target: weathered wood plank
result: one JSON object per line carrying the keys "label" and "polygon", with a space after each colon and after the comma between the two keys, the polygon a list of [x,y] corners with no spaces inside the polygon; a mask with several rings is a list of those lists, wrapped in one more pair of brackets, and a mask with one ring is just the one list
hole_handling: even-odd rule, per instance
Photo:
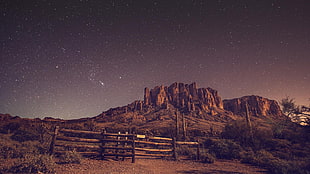
{"label": "weathered wood plank", "polygon": [[145,141],[135,140],[136,143],[145,144],[155,145],[162,146],[172,146],[172,144],[170,143],[159,143],[155,142]]}
{"label": "weathered wood plank", "polygon": [[[89,156],[99,156],[100,154],[100,152],[92,151],[94,152],[76,152],[82,155]],[[56,154],[63,154],[69,151],[55,151]]]}
{"label": "weathered wood plank", "polygon": [[106,149],[110,149],[123,150],[131,150],[134,148],[130,147],[113,147],[109,146],[105,146],[101,148]]}
{"label": "weathered wood plank", "polygon": [[199,143],[197,142],[185,142],[177,141],[176,144],[181,145],[199,145]]}
{"label": "weathered wood plank", "polygon": [[104,153],[103,156],[114,156],[127,157],[132,157],[132,154],[130,153],[131,154],[127,153]]}
{"label": "weathered wood plank", "polygon": [[114,136],[118,137],[116,136],[121,137],[133,137],[137,135],[133,134],[124,134],[110,133],[104,133],[101,135],[106,136]]}
{"label": "weathered wood plank", "polygon": [[56,139],[59,140],[67,141],[80,142],[95,143],[100,143],[101,141],[102,140],[96,139],[88,139],[84,138],[72,137],[61,136],[57,136]]}
{"label": "weathered wood plank", "polygon": [[119,142],[132,143],[133,141],[132,140],[128,140],[122,139],[124,140],[120,139],[104,139],[101,141],[106,142]]}
{"label": "weathered wood plank", "polygon": [[148,139],[153,140],[161,140],[172,141],[173,139],[172,138],[160,137],[148,137]]}
{"label": "weathered wood plank", "polygon": [[60,129],[59,131],[65,133],[70,133],[85,134],[100,135],[101,135],[101,132],[90,131],[80,130],[66,129],[62,128],[64,129]]}
{"label": "weathered wood plank", "polygon": [[55,144],[55,146],[67,147],[72,148],[81,148],[94,149],[99,150],[102,148],[98,145],[89,145],[75,144],[69,144],[57,143],[59,144]]}
{"label": "weathered wood plank", "polygon": [[154,154],[140,153],[135,153],[135,156],[145,156],[160,157],[172,157],[172,155],[168,154]]}
{"label": "weathered wood plank", "polygon": [[174,150],[172,149],[154,149],[140,148],[136,147],[135,150],[141,151],[154,152],[171,152]]}

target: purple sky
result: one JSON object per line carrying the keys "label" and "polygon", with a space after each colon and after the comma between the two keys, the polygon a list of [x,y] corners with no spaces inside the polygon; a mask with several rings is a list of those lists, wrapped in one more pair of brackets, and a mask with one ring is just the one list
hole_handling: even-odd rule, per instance
{"label": "purple sky", "polygon": [[0,62],[0,113],[7,113],[31,118],[48,116],[67,119],[94,116],[112,107],[122,106],[143,98],[143,87],[152,88],[159,85],[169,85],[174,82],[197,83],[198,87],[211,87],[219,91],[220,96],[224,99],[240,97],[246,95],[258,95],[277,100],[289,96],[296,99],[297,104],[310,105],[310,2],[306,0],[249,0],[227,1],[181,0],[176,1],[132,0],[108,1],[68,0],[64,1],[34,0],[30,1],[3,0],[0,7],[0,37],[1,41]]}

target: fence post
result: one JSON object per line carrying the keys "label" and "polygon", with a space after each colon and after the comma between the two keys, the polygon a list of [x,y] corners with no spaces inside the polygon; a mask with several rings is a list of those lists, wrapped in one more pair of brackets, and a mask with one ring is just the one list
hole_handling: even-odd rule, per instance
{"label": "fence post", "polygon": [[197,159],[195,160],[200,160],[200,146],[199,148],[200,144],[198,139],[197,141],[198,142],[197,147]]}
{"label": "fence post", "polygon": [[172,145],[173,147],[173,156],[176,161],[178,159],[177,155],[176,146],[176,137],[173,137]]}
{"label": "fence post", "polygon": [[136,135],[135,134],[132,138],[132,163],[135,163],[135,139]]}
{"label": "fence post", "polygon": [[104,159],[105,149],[105,134],[107,133],[105,129],[102,129],[102,133],[101,148],[101,158]]}
{"label": "fence post", "polygon": [[[125,132],[125,133],[127,136],[125,138],[126,142],[122,144],[124,145],[123,146],[124,148],[128,147],[127,141],[128,141],[128,132]],[[128,150],[123,150],[123,153],[128,153]],[[125,158],[125,157],[123,157],[122,159],[124,162]]]}
{"label": "fence post", "polygon": [[183,113],[182,116],[182,123],[183,135],[183,139],[185,142],[186,138],[186,121]]}
{"label": "fence post", "polygon": [[[116,147],[119,147],[120,143],[118,140],[116,143]],[[119,152],[118,148],[117,150],[116,148],[116,154],[120,153]],[[119,140],[120,140],[120,136],[117,136],[116,139]],[[116,157],[117,161],[119,158],[119,157],[117,154]],[[118,132],[118,134],[121,134],[121,132]]]}
{"label": "fence post", "polygon": [[50,151],[50,155],[53,155],[54,151],[55,144],[57,133],[58,135],[59,126],[56,126],[54,130],[54,132],[50,146],[50,150],[48,151]]}
{"label": "fence post", "polygon": [[175,138],[178,138],[179,134],[179,122],[178,115],[178,111],[176,111],[176,115],[175,126],[175,130],[176,128],[175,132],[176,130]]}

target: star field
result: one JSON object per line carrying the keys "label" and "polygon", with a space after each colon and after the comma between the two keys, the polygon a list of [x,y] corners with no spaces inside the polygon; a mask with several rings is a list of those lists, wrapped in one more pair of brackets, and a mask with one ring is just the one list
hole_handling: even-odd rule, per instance
{"label": "star field", "polygon": [[296,98],[297,104],[310,105],[310,3],[306,0],[289,1],[267,0],[210,1],[196,0],[161,1],[157,0],[142,1],[128,0],[109,0],[105,1],[71,0],[63,1],[35,0],[31,1],[5,0],[0,2],[0,39],[1,43],[0,60],[0,112],[27,117],[52,117],[68,119],[94,116],[112,107],[122,106],[143,98],[143,87],[153,88],[158,85],[169,85],[176,81],[186,83],[197,82],[198,87],[211,87],[217,90],[222,98],[233,98],[248,95],[258,95],[277,100],[289,96]]}

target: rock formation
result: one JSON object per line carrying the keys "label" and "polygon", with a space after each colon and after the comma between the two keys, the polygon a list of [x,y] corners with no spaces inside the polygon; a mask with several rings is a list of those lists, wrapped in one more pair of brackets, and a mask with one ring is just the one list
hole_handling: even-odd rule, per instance
{"label": "rock formation", "polygon": [[144,101],[144,106],[150,106],[162,108],[166,108],[170,105],[174,107],[188,112],[193,111],[200,109],[207,111],[212,110],[210,109],[216,108],[223,109],[223,104],[221,99],[216,90],[209,88],[201,88],[197,89],[196,83],[189,84],[179,83],[174,83],[168,87],[164,86],[157,86],[153,89],[149,90],[148,88],[145,88]]}
{"label": "rock formation", "polygon": [[111,122],[116,121],[125,123],[129,122],[144,123],[151,122],[155,120],[173,120],[176,111],[178,111],[193,119],[201,119],[210,121],[225,122],[233,119],[237,119],[238,116],[245,116],[245,104],[248,103],[249,113],[253,116],[261,117],[264,116],[269,116],[277,119],[283,115],[276,101],[257,96],[249,96],[228,100],[222,100],[217,91],[211,88],[197,88],[196,83],[189,84],[179,83],[174,83],[169,86],[157,86],[152,89],[146,88],[144,90],[144,100],[139,100],[132,102],[132,103],[122,107],[112,108],[104,112],[96,117],[96,120],[102,122]]}
{"label": "rock formation", "polygon": [[252,116],[274,116],[279,117],[277,116],[282,116],[283,114],[278,104],[275,100],[270,100],[266,98],[261,97],[252,95],[253,96],[246,96],[239,98],[232,99],[223,101],[225,110],[233,112],[235,114],[240,115],[244,115],[245,111],[245,105],[247,101],[249,107],[249,111]]}

